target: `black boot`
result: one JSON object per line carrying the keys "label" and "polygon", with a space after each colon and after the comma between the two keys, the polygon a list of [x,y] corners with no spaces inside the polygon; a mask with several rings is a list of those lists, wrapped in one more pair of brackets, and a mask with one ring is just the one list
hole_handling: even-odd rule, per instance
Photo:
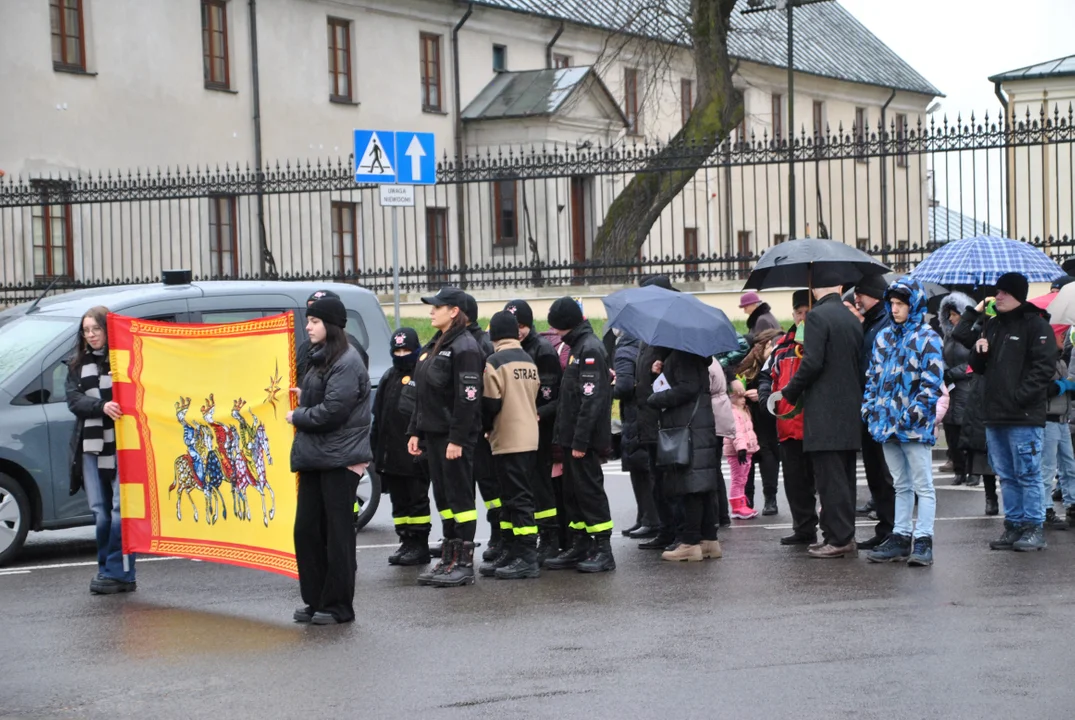
{"label": "black boot", "polygon": [[481,557],[483,561],[489,562],[494,560],[500,556],[503,547],[504,537],[504,531],[500,527],[500,510],[495,508],[487,510],[487,519],[490,524],[490,537],[488,546],[482,554]]}
{"label": "black boot", "polygon": [[954,478],[952,485],[957,486],[964,485],[967,481],[967,476],[963,474],[957,474]]}
{"label": "black boot", "polygon": [[405,553],[399,558],[395,564],[402,566],[411,566],[427,564],[431,561],[431,557],[428,544],[428,536],[424,535],[411,536],[409,547]]}
{"label": "black boot", "polygon": [[778,514],[778,506],[776,496],[771,497],[766,497],[762,514],[764,516],[770,516]]}
{"label": "black boot", "polygon": [[616,566],[612,552],[610,534],[605,533],[595,537],[594,550],[590,557],[577,564],[577,571],[585,573],[595,573],[615,570]]}
{"label": "black boot", "polygon": [[486,577],[494,577],[497,569],[505,566],[511,563],[515,555],[515,543],[504,540],[500,543],[500,551],[497,556],[493,559],[482,563],[478,571],[481,576]]}
{"label": "black boot", "polygon": [[673,534],[665,533],[659,533],[654,539],[639,544],[637,548],[646,550],[651,549],[665,550],[667,547],[675,541],[675,537]]}
{"label": "black boot", "polygon": [[977,487],[980,483],[980,476],[976,475],[966,475],[965,485],[968,487]]}
{"label": "black boot", "polygon": [[465,541],[456,539],[452,541],[453,560],[440,575],[435,576],[429,583],[436,587],[456,587],[473,584],[475,579],[474,575],[473,560],[475,545],[472,541]]}
{"label": "black boot", "polygon": [[987,483],[985,490],[986,499],[985,502],[985,516],[997,516],[999,513],[999,508],[998,497],[996,492],[995,485],[991,488]]}
{"label": "black boot", "polygon": [[548,557],[542,565],[549,570],[575,569],[579,563],[587,559],[591,552],[591,537],[583,531],[575,531],[572,546],[567,550],[554,557]]}
{"label": "black boot", "polygon": [[418,575],[417,579],[418,585],[433,585],[433,580],[445,573],[454,560],[454,540],[446,539],[442,541],[442,549],[439,562],[432,568]]}
{"label": "black boot", "polygon": [[1066,519],[1058,515],[1053,508],[1049,508],[1046,512],[1044,523],[1045,529],[1052,530],[1068,530],[1068,523]]}
{"label": "black boot", "polygon": [[499,579],[515,579],[536,578],[540,576],[540,566],[538,562],[538,551],[536,538],[531,535],[516,540],[508,563],[499,567],[495,571],[495,577]]}
{"label": "black boot", "polygon": [[539,566],[543,565],[545,560],[551,557],[555,557],[560,554],[559,533],[557,529],[543,529],[539,531],[537,546],[537,562]]}
{"label": "black boot", "polygon": [[1015,542],[1022,538],[1024,529],[1020,526],[1006,520],[1004,523],[1005,530],[1000,538],[990,543],[990,548],[994,550],[1012,550]]}
{"label": "black boot", "polygon": [[410,536],[405,534],[400,534],[401,545],[387,558],[390,565],[398,565],[401,557],[402,557],[410,550],[411,542]]}
{"label": "black boot", "polygon": [[442,555],[442,551],[445,540],[443,538],[434,544],[428,545],[429,553],[432,557],[440,558]]}

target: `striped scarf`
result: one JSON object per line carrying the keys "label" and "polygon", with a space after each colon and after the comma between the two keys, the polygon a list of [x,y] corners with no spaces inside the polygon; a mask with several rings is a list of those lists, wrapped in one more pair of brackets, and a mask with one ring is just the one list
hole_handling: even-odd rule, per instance
{"label": "striped scarf", "polygon": [[[116,472],[116,450],[114,421],[106,415],[100,418],[89,418],[84,421],[82,440],[84,453],[97,456],[98,469],[103,481],[111,482]],[[106,403],[112,401],[112,378],[108,364],[107,350],[93,351],[81,368],[80,387],[87,397],[97,398]]]}

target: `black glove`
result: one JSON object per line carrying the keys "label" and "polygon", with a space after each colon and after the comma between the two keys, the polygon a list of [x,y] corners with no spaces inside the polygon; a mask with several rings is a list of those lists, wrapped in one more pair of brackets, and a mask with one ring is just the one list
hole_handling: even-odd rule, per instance
{"label": "black glove", "polygon": [[747,450],[739,450],[737,456],[739,465],[743,465],[747,464]]}

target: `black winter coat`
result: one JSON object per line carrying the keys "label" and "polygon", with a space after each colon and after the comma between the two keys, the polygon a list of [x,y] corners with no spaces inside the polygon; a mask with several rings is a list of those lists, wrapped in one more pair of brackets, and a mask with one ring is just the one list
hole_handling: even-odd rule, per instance
{"label": "black winter coat", "polygon": [[484,358],[474,338],[464,328],[450,329],[436,354],[434,350],[442,333],[438,332],[422,350],[415,371],[415,378],[417,385],[417,400],[408,430],[409,435],[423,438],[425,434],[447,435],[450,443],[469,448],[474,448],[480,429],[480,402],[483,392],[482,380],[484,368]]}
{"label": "black winter coat", "polygon": [[963,293],[953,292],[941,300],[937,316],[944,338],[942,353],[945,367],[944,382],[950,389],[949,407],[943,424],[959,426],[963,424],[965,411],[971,387],[972,376],[969,372],[969,363],[972,349],[955,336],[955,328],[949,320],[949,311],[954,311],[961,316],[969,308],[975,307],[974,301]]}
{"label": "black winter coat", "polygon": [[584,321],[564,337],[564,341],[571,349],[571,355],[564,371],[553,440],[566,452],[571,450],[605,452],[611,448],[611,403],[612,397],[608,359],[602,342],[595,334],[589,322]]}
{"label": "black winter coat", "polygon": [[372,461],[373,457],[370,442],[371,416],[371,390],[370,379],[358,353],[352,346],[329,367],[321,365],[321,350],[315,349],[310,356],[310,367],[301,382],[300,406],[293,412],[292,423],[296,430],[290,457],[292,472],[332,470]]}
{"label": "black winter coat", "polygon": [[[1046,426],[1046,407],[1059,353],[1053,331],[1048,322],[1048,313],[1025,301],[1014,310],[989,319],[984,324],[982,334],[989,344],[988,354],[973,352],[969,363],[975,373],[984,375],[984,421],[986,426]],[[977,314],[973,308],[964,313],[964,318],[972,323]]]}
{"label": "black winter coat", "polygon": [[638,357],[635,370],[635,404],[637,411],[637,434],[639,443],[645,447],[655,445],[657,438],[658,410],[648,405],[647,400],[653,393],[652,386],[658,375],[651,372],[654,362],[665,359],[669,353],[668,349],[640,343]]}
{"label": "black winter coat", "polygon": [[[491,446],[481,430],[481,418],[479,413],[476,435],[473,469],[473,475],[476,480],[486,480],[492,478],[494,474],[494,470]],[[488,333],[484,331],[476,321],[472,321],[467,327],[467,331],[471,334],[480,349],[482,357],[482,370],[484,374],[485,361],[496,351]],[[484,498],[488,501],[493,498]]]}
{"label": "black winter coat", "polygon": [[69,495],[74,495],[84,486],[84,477],[82,464],[83,454],[82,436],[85,420],[89,418],[105,418],[104,409],[105,401],[99,398],[94,398],[86,395],[82,386],[81,375],[83,365],[92,362],[98,364],[101,373],[110,372],[108,352],[99,358],[86,354],[68,362],[68,372],[65,384],[65,394],[68,407],[76,419],[76,427],[70,441]]}
{"label": "black winter coat", "polygon": [[407,428],[416,405],[417,388],[413,369],[405,373],[392,366],[382,377],[375,396],[373,405],[372,440],[374,463],[378,472],[405,477],[424,477],[427,473],[416,458],[407,451],[408,437]]}
{"label": "black winter coat", "polygon": [[785,399],[793,403],[801,397],[803,401],[804,447],[805,452],[860,450],[862,430],[861,410],[863,390],[860,384],[860,355],[863,345],[862,323],[843,305],[839,294],[833,293],[820,299],[806,316],[804,332],[804,354],[802,363],[783,393]]}
{"label": "black winter coat", "polygon": [[649,405],[660,410],[660,427],[665,429],[690,427],[693,448],[692,465],[685,470],[665,470],[664,477],[666,493],[673,496],[717,490],[721,458],[722,440],[716,436],[710,391],[709,366],[711,359],[679,351],[673,350],[664,362],[663,372],[672,388],[652,394],[648,400]]}
{"label": "black winter coat", "polygon": [[621,456],[623,470],[628,471],[636,470],[640,471],[648,468],[648,451],[639,443],[638,430],[638,421],[639,409],[635,400],[636,386],[635,374],[641,342],[627,335],[622,335],[617,341],[613,365],[616,377],[613,392],[614,399],[619,400],[620,416],[622,425]]}
{"label": "black winter coat", "polygon": [[[297,371],[296,376],[300,383],[310,366],[310,355],[314,348],[309,341],[308,337],[303,331],[300,336],[300,340],[296,355]],[[349,343],[359,354],[368,372],[369,362],[368,354],[359,341],[351,334],[347,332],[347,338]]]}
{"label": "black winter coat", "polygon": [[529,355],[537,367],[540,381],[540,386],[536,403],[539,421],[539,454],[546,453],[553,443],[553,433],[559,399],[559,394],[563,371],[560,364],[559,356],[549,341],[536,332],[532,330],[521,343],[523,348]]}
{"label": "black winter coat", "polygon": [[891,317],[887,310],[887,303],[881,300],[865,314],[862,322],[863,334],[863,349],[859,359],[860,374],[863,390],[865,389],[866,379],[876,340],[881,331],[892,324]]}

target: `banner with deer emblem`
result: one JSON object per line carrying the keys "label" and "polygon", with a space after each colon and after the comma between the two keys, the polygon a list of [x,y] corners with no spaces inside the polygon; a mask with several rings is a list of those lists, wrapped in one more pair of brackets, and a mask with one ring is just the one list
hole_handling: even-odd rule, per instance
{"label": "banner with deer emblem", "polygon": [[293,402],[289,389],[295,386],[294,316],[290,313],[243,322],[217,325],[193,325],[148,321],[112,314],[107,318],[114,394],[124,413],[116,428],[124,552],[178,556],[255,568],[297,577],[293,538],[297,480],[289,468],[293,430],[284,419]]}

